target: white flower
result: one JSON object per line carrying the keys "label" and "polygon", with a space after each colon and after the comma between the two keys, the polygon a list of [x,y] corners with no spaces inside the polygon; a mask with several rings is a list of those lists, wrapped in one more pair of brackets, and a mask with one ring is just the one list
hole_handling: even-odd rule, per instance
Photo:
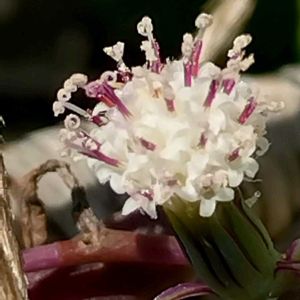
{"label": "white flower", "polygon": [[[211,17],[203,14],[196,21],[196,25],[202,32],[194,37],[190,34],[184,34],[182,47],[183,59],[177,60],[167,60],[166,64],[162,63],[159,57],[159,47],[152,35],[153,28],[151,20],[146,16],[138,25],[138,32],[148,38],[141,47],[146,53],[147,64],[125,70],[119,67],[117,71],[103,73],[100,79],[87,84],[81,75],[81,86],[89,97],[94,98],[99,102],[93,110],[85,111],[67,101],[75,86],[80,88],[79,82],[72,77],[65,83],[64,90],[60,92],[62,102],[55,102],[53,106],[55,114],[62,113],[65,108],[71,110],[86,119],[92,121],[95,126],[89,133],[80,129],[77,115],[68,116],[65,122],[68,133],[64,135],[64,143],[88,157],[88,164],[101,183],[109,182],[112,189],[117,193],[127,193],[129,196],[123,208],[123,213],[128,214],[137,209],[146,213],[153,218],[157,217],[156,206],[170,202],[178,196],[187,202],[198,203],[200,216],[209,217],[214,213],[217,203],[234,200],[235,190],[243,180],[255,177],[259,167],[254,155],[261,155],[269,148],[269,143],[265,137],[265,126],[267,114],[280,108],[280,104],[266,102],[255,89],[246,83],[239,81],[239,72],[246,69],[254,61],[252,56],[244,57],[244,49],[252,39],[249,35],[243,35],[237,38],[229,54],[229,61],[226,68],[222,70],[211,62],[199,64],[201,45],[199,38],[211,21]],[[116,60],[122,59],[124,44],[118,44],[104,50]]]}

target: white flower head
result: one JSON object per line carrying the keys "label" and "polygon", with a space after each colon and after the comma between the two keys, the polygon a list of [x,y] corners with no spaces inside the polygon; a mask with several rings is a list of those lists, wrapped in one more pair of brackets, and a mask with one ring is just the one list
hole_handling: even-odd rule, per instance
{"label": "white flower head", "polygon": [[[250,35],[243,35],[235,39],[233,47],[229,53],[229,61],[226,68],[222,70],[211,62],[200,63],[202,41],[198,34],[195,38],[189,33],[184,35],[182,46],[183,59],[169,60],[164,64],[159,55],[159,46],[152,35],[153,27],[150,18],[144,17],[138,25],[138,32],[147,38],[142,44],[141,48],[146,54],[147,64],[130,69],[104,72],[100,79],[87,83],[84,76],[78,82],[72,77],[66,81],[57,101],[53,104],[55,114],[63,113],[65,108],[76,113],[68,116],[65,121],[66,128],[61,137],[66,145],[86,156],[88,164],[102,184],[108,182],[116,193],[125,193],[129,195],[122,212],[126,214],[139,209],[153,218],[157,217],[156,207],[168,203],[179,197],[188,202],[193,202],[199,204],[199,214],[204,217],[210,217],[219,203],[234,200],[235,190],[243,181],[254,178],[259,168],[256,157],[265,153],[269,147],[265,128],[267,114],[280,110],[281,104],[266,101],[252,86],[240,80],[239,72],[247,69],[254,60],[252,55],[244,58],[245,48],[251,41]],[[69,102],[70,93],[75,92],[75,87],[84,89],[87,96],[96,100],[98,104],[93,110],[84,110]],[[124,44],[117,44],[104,50],[118,62],[122,59]],[[203,13],[196,19],[196,25],[202,33],[211,23],[212,17]],[[90,132],[80,129],[80,121],[78,116],[92,122],[94,126]]]}

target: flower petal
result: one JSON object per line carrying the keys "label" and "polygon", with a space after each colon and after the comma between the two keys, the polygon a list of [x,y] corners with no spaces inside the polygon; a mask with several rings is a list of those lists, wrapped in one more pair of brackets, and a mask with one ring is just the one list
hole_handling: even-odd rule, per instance
{"label": "flower petal", "polygon": [[128,215],[137,209],[141,207],[140,206],[138,202],[134,199],[131,197],[129,197],[126,201],[122,209],[122,214],[124,215]]}
{"label": "flower petal", "polygon": [[200,211],[199,209],[200,216],[205,217],[210,217],[214,213],[216,206],[216,201],[212,199],[206,200],[208,199],[201,199],[200,204]]}

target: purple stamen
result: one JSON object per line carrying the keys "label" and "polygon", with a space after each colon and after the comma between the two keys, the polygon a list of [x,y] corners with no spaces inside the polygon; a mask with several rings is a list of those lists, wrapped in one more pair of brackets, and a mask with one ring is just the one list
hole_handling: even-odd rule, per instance
{"label": "purple stamen", "polygon": [[98,126],[102,126],[106,124],[100,116],[91,116],[91,121]]}
{"label": "purple stamen", "polygon": [[78,152],[80,153],[91,158],[97,159],[104,162],[109,165],[117,167],[119,165],[119,161],[118,160],[107,156],[98,150],[83,150]]}
{"label": "purple stamen", "polygon": [[131,114],[127,108],[123,103],[119,97],[117,97],[114,91],[114,90],[108,83],[104,82],[101,87],[102,87],[101,91],[103,96],[105,96],[111,100],[118,108],[121,113],[125,116],[130,116]]}
{"label": "purple stamen", "polygon": [[117,74],[117,81],[122,83],[126,83],[132,79],[133,75],[131,72],[127,71],[121,71],[119,70]]}
{"label": "purple stamen", "polygon": [[192,81],[192,64],[189,60],[187,63],[184,63],[184,82],[185,86],[189,87],[190,85],[191,87]]}
{"label": "purple stamen", "polygon": [[248,103],[245,107],[243,111],[239,117],[238,120],[240,124],[244,124],[249,118],[254,111],[257,105],[257,103],[254,98],[255,97],[251,97],[248,101]]}
{"label": "purple stamen", "polygon": [[154,50],[155,54],[155,55],[157,58],[157,60],[152,63],[151,66],[151,70],[156,73],[160,73],[161,70],[163,65],[161,61],[160,54],[160,48],[158,43],[154,38],[152,41],[152,46]]}
{"label": "purple stamen", "polygon": [[202,44],[202,40],[197,40],[197,41],[194,48],[192,55],[192,75],[194,78],[198,76],[199,68],[200,56],[202,48],[203,42]]}
{"label": "purple stamen", "polygon": [[168,111],[173,112],[175,111],[175,103],[174,99],[165,99],[166,104]]}
{"label": "purple stamen", "polygon": [[131,114],[127,108],[123,103],[119,97],[117,97],[115,93],[113,88],[106,82],[101,83],[98,81],[93,81],[95,82],[90,82],[85,88],[86,94],[88,97],[97,98],[104,102],[109,106],[115,105],[123,115],[127,117],[131,115]]}
{"label": "purple stamen", "polygon": [[234,87],[236,82],[235,81],[234,79],[225,79],[222,81],[222,85],[224,93],[228,94],[229,96],[232,91]]}
{"label": "purple stamen", "polygon": [[239,151],[240,149],[238,148],[236,149],[229,154],[228,159],[230,162],[235,160],[235,159],[239,158]]}
{"label": "purple stamen", "polygon": [[156,149],[156,145],[153,143],[146,140],[142,138],[140,138],[141,145],[148,150],[153,151]]}
{"label": "purple stamen", "polygon": [[93,81],[89,83],[85,86],[85,92],[88,97],[93,98],[97,98],[101,96],[101,83],[98,81]]}
{"label": "purple stamen", "polygon": [[209,90],[209,92],[205,101],[204,104],[205,107],[210,107],[216,95],[219,85],[219,81],[215,79],[214,78],[211,82]]}
{"label": "purple stamen", "polygon": [[[110,157],[106,155],[100,151],[101,145],[101,144],[89,136],[86,132],[82,131],[78,132],[78,139],[82,139],[81,144],[82,145],[75,144],[75,140],[70,140],[65,142],[67,146],[73,149],[78,151],[78,152],[91,158],[94,158],[113,166],[118,166],[120,162],[116,159]],[[87,146],[87,142],[90,141],[94,142],[97,148],[98,149],[89,149]]]}

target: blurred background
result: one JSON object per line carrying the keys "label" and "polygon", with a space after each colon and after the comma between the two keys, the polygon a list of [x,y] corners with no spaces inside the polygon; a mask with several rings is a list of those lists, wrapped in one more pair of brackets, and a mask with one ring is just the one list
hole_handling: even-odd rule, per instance
{"label": "blurred background", "polygon": [[[136,30],[136,24],[145,15],[151,16],[155,27],[155,33],[164,57],[179,57],[183,33],[194,31],[194,20],[200,11],[212,11],[219,7],[224,7],[215,14],[215,31],[210,34],[209,46],[205,55],[222,66],[225,62],[226,51],[237,33],[246,32],[253,36],[253,41],[248,50],[255,53],[255,63],[247,73],[245,77],[259,85],[263,91],[270,94],[270,99],[282,100],[286,102],[286,109],[282,116],[270,124],[269,135],[272,142],[272,147],[268,154],[261,162],[262,168],[258,177],[263,179],[263,183],[249,187],[249,196],[258,189],[262,191],[262,198],[258,207],[265,223],[281,245],[285,246],[291,238],[300,235],[300,70],[298,65],[300,58],[300,0],[213,0],[208,2],[203,0],[173,0],[172,2],[157,0],[146,1],[132,0],[0,0],[0,112],[6,123],[3,134],[7,143],[4,150],[7,167],[12,177],[18,178],[36,166],[48,159],[58,155],[57,129],[49,127],[62,120],[53,117],[52,106],[57,91],[68,77],[75,72],[85,73],[95,78],[104,71],[115,67],[114,62],[102,52],[103,47],[112,45],[119,40],[125,42],[125,61],[129,66],[144,63],[144,57],[139,48],[141,39]],[[69,199],[69,191],[63,191],[56,181],[51,179],[47,181],[41,189],[47,206],[51,206],[54,198],[57,203],[65,203],[60,198]],[[99,188],[96,181],[84,166],[73,166],[83,184],[91,191],[89,198],[99,203]],[[56,210],[57,222],[62,226],[67,223],[65,210]],[[101,197],[110,203],[111,193],[102,191]],[[65,225],[64,231],[71,236],[74,231]],[[35,133],[34,130],[46,127],[50,129]]]}
{"label": "blurred background", "polygon": [[[51,107],[57,90],[68,76],[74,72],[83,72],[94,76],[114,66],[114,62],[102,53],[102,48],[122,39],[126,44],[125,60],[130,65],[143,63],[143,55],[139,50],[140,38],[136,32],[136,25],[143,15],[150,15],[155,25],[155,32],[164,56],[177,57],[180,53],[180,46],[183,33],[194,30],[194,20],[206,2],[202,0],[173,0],[171,6],[168,1],[153,0],[149,1],[129,0],[0,0],[0,113],[6,121],[7,127],[5,134],[6,140],[14,139],[31,130],[53,124],[58,121],[53,116]],[[297,7],[299,0],[280,1],[259,0],[251,18],[243,31],[253,34],[253,42],[249,50],[255,53],[256,64],[250,69],[250,73],[259,73],[273,71],[286,64],[297,62],[299,57],[297,32],[299,15]],[[224,57],[219,57],[220,64],[224,63]],[[234,4],[231,10],[236,10]]]}

